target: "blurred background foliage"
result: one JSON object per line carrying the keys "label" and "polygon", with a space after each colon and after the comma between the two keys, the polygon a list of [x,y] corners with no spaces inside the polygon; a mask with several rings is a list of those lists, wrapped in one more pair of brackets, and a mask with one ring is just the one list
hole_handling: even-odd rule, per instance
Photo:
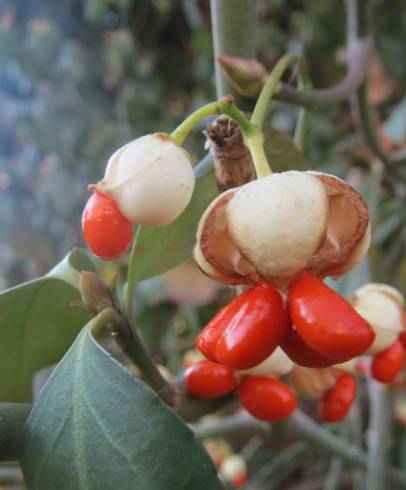
{"label": "blurred background foliage", "polygon": [[[171,130],[192,110],[215,98],[209,0],[0,0],[0,290],[47,272],[72,246],[83,245],[80,227],[81,212],[88,197],[87,184],[101,179],[107,158],[119,146],[144,133]],[[370,260],[373,280],[392,283],[406,293],[406,184],[376,161],[364,142],[355,119],[353,103],[349,101],[311,115],[304,155],[311,165],[347,178],[363,192],[373,212],[374,242]],[[304,52],[315,87],[326,87],[338,82],[345,73],[345,17],[342,1],[258,0],[258,57],[269,69],[286,50]],[[233,293],[228,289],[220,289],[188,265],[174,275],[143,282],[137,290],[137,318],[145,340],[155,359],[176,374],[182,367],[183,353],[192,346],[197,331]],[[406,151],[406,16],[400,14],[404,0],[391,0],[389,9],[385,0],[376,0],[374,4],[376,49],[371,65],[368,95],[380,141],[388,153]],[[312,465],[301,465],[303,447],[285,468],[296,474],[294,481],[316,482],[310,488],[317,488],[328,464],[325,458],[312,456]],[[257,454],[258,441],[236,437],[236,447],[243,448],[253,470],[285,448],[268,445]],[[270,112],[273,125],[292,134],[298,108],[275,102]],[[196,161],[204,155],[204,136],[199,131],[187,143]],[[405,460],[406,437],[402,434],[400,443],[401,451],[394,459]],[[367,277],[361,270],[346,291]],[[279,471],[277,464],[264,478],[268,483]],[[8,482],[8,467],[0,475],[0,482]]]}

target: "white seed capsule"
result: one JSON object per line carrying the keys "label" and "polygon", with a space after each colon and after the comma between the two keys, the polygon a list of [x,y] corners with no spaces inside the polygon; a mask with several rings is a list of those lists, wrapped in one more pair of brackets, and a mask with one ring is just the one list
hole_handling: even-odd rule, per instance
{"label": "white seed capsule", "polygon": [[392,287],[384,284],[374,283],[370,283],[358,289],[350,299],[351,303],[355,309],[371,326],[375,332],[376,336],[374,342],[366,354],[375,354],[380,352],[390,346],[398,337],[404,328],[403,323],[403,316],[404,300],[399,291]]}
{"label": "white seed capsule", "polygon": [[323,237],[328,214],[328,202],[322,183],[311,175],[296,170],[272,175],[245,185],[234,194],[227,207],[229,230],[237,246],[256,268],[263,277],[288,278],[304,270],[319,246]]}
{"label": "white seed capsule", "polygon": [[131,222],[148,226],[164,226],[175,220],[186,208],[191,198],[195,182],[195,176],[187,152],[176,144],[169,135],[161,132],[141,137],[129,143],[116,151],[110,158],[107,165],[104,179],[95,186],[98,190],[114,199],[123,215]]}
{"label": "white seed capsule", "polygon": [[260,363],[252,368],[245,370],[238,371],[235,373],[241,375],[262,376],[270,376],[279,377],[285,375],[290,372],[294,368],[294,364],[289,357],[285,354],[283,350],[278,346],[275,350],[270,356]]}
{"label": "white seed capsule", "polygon": [[225,459],[222,463],[219,471],[222,478],[226,481],[233,482],[235,478],[241,475],[245,475],[247,471],[247,467],[245,461],[242,456],[238,455],[239,454],[234,454]]}
{"label": "white seed capsule", "polygon": [[309,271],[322,278],[327,276],[338,277],[358,264],[364,257],[369,247],[370,233],[368,210],[360,195],[348,184],[335,176],[314,172],[289,171],[284,173],[274,174],[223,193],[213,201],[201,218],[198,229],[197,242],[194,253],[196,262],[207,275],[227,284],[251,284],[263,279],[283,291],[304,271]]}

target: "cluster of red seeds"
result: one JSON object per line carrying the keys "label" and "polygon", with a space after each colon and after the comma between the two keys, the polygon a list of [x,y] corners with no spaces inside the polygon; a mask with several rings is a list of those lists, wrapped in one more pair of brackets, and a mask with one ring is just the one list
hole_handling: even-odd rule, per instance
{"label": "cluster of red seeds", "polygon": [[[312,274],[306,272],[291,285],[285,306],[281,294],[267,283],[261,282],[240,294],[217,314],[202,331],[196,339],[196,346],[208,360],[197,363],[186,370],[185,381],[188,392],[203,399],[219,397],[236,390],[241,403],[253,416],[265,421],[280,421],[290,415],[297,405],[296,394],[289,386],[271,376],[252,376],[238,371],[252,368],[267,358],[279,345],[296,365],[312,368],[323,368],[347,361],[365,353],[374,341],[375,334],[369,323],[364,320],[347,301]],[[356,396],[356,381],[351,374],[343,373],[338,376],[334,387],[323,396],[319,403],[319,416],[323,421],[338,422],[347,415]],[[392,346],[375,356],[370,370],[374,378],[383,382],[391,382],[403,367],[404,351],[401,341],[396,341]]]}

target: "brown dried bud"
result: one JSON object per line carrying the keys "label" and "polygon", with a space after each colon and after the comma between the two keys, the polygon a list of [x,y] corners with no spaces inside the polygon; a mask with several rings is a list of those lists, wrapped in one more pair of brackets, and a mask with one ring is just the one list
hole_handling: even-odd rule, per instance
{"label": "brown dried bud", "polygon": [[114,307],[114,301],[109,288],[105,281],[101,277],[94,273],[89,271],[82,271],[80,274],[80,279],[79,286],[83,302],[89,309],[96,313],[100,312],[106,308]]}
{"label": "brown dried bud", "polygon": [[220,191],[224,191],[228,189],[240,186],[254,179],[256,174],[250,152],[245,145],[238,125],[227,116],[221,114],[213,123],[209,124],[204,132],[207,138],[207,143],[210,149],[210,152],[213,157],[217,182]]}
{"label": "brown dried bud", "polygon": [[256,98],[260,93],[268,74],[267,70],[264,65],[253,59],[246,59],[238,57],[221,55],[217,59],[218,61],[228,76],[232,84],[238,93],[246,97]]}

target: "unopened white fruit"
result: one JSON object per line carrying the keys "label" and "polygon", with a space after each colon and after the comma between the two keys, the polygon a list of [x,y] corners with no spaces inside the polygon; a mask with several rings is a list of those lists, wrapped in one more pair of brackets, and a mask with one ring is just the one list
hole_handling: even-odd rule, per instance
{"label": "unopened white fruit", "polygon": [[270,356],[260,363],[252,368],[236,372],[241,375],[262,376],[270,376],[279,377],[285,375],[290,372],[294,368],[294,364],[289,357],[285,354],[283,350],[278,346],[275,350]]}
{"label": "unopened white fruit", "polygon": [[322,183],[317,177],[303,172],[291,171],[272,175],[259,180],[251,182],[238,189],[228,203],[227,210],[229,231],[241,251],[265,278],[291,277],[304,270],[320,245],[324,236],[328,214],[328,199]]}
{"label": "unopened white fruit", "polygon": [[97,184],[96,188],[101,192],[108,195],[114,199],[123,215],[131,222],[148,226],[163,226],[168,224],[178,217],[184,210],[190,201],[194,189],[195,177],[187,152],[176,144],[169,135],[161,132],[149,135],[143,136],[127,144],[115,152],[110,159],[107,165],[104,179]]}
{"label": "unopened white fruit", "polygon": [[245,475],[247,471],[247,467],[245,461],[242,456],[237,454],[233,454],[235,455],[230,456],[223,461],[220,468],[220,474],[224,480],[232,482],[237,476],[241,475]]}
{"label": "unopened white fruit", "polygon": [[401,294],[394,288],[384,284],[374,283],[370,283],[358,289],[351,298],[350,301],[357,312],[368,322],[375,332],[376,335],[373,344],[367,352],[369,354],[375,354],[380,352],[393,344],[404,328],[403,323],[403,316],[404,300]]}

